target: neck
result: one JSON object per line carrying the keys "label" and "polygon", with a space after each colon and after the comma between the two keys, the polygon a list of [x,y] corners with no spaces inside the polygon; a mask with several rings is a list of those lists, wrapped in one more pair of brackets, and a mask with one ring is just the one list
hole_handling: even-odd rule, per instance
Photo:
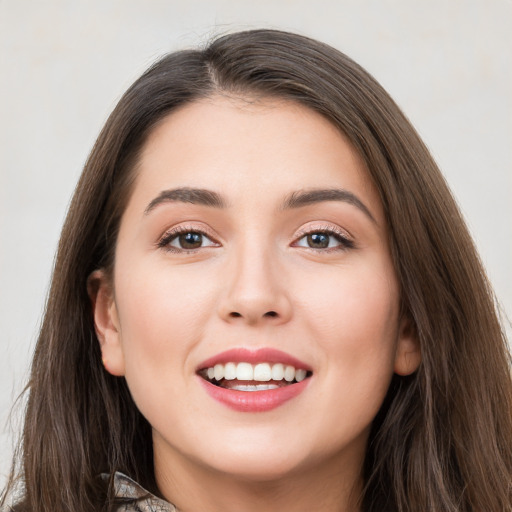
{"label": "neck", "polygon": [[313,510],[321,512],[360,512],[360,497],[362,488],[361,467],[341,467],[339,458],[327,462],[323,460],[320,466],[311,465],[284,475],[274,475],[267,479],[257,479],[222,473],[194,464],[183,458],[174,458],[172,465],[165,464],[163,460],[155,456],[155,473],[158,487],[165,498],[176,506],[179,512],[193,512],[199,510],[206,512],[254,512],[264,510],[268,512],[304,512]]}

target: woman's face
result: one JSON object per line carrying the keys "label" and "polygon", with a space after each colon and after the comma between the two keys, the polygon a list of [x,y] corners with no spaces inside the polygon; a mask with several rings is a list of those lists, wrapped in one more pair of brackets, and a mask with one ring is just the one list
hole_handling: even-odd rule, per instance
{"label": "woman's face", "polygon": [[107,371],[125,377],[136,404],[152,426],[157,474],[188,467],[261,480],[310,470],[330,464],[360,470],[370,426],[385,396],[393,372],[410,374],[419,364],[419,353],[406,320],[399,318],[399,289],[390,255],[382,206],[361,159],[334,126],[314,111],[290,102],[270,100],[249,101],[216,97],[189,104],[167,117],[150,136],[141,155],[135,187],[122,218],[116,251],[113,287],[100,271],[93,275],[100,285],[95,302],[96,324]]}

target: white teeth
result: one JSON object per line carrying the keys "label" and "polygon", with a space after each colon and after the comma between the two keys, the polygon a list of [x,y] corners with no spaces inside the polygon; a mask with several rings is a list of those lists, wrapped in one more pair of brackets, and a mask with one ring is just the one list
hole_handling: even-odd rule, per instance
{"label": "white teeth", "polygon": [[236,370],[236,376],[237,380],[243,380],[248,381],[253,379],[254,372],[253,367],[250,363],[246,363],[242,362],[238,364]]}
{"label": "white teeth", "polygon": [[306,370],[300,369],[299,369],[295,371],[295,380],[298,382],[300,382],[305,379],[307,374]]}
{"label": "white teeth", "polygon": [[240,391],[263,391],[272,389],[276,389],[280,386],[270,384],[264,385],[266,384],[252,385],[243,385],[239,384],[241,385],[235,385],[231,387],[230,388],[230,389]]}
{"label": "white teeth", "polygon": [[261,364],[257,364],[254,368],[254,375],[253,379],[256,381],[260,381],[264,382],[266,381],[270,381],[272,376],[271,373],[271,368],[269,364],[267,363],[259,363]]}
{"label": "white teeth", "polygon": [[227,380],[232,380],[236,379],[237,371],[237,369],[235,363],[230,363],[225,364],[224,371],[224,378]]}
{"label": "white teeth", "polygon": [[[278,381],[284,380],[287,382],[300,382],[307,377],[307,370],[303,369],[297,369],[293,366],[280,363],[273,364],[267,363],[259,363],[255,365],[245,362],[241,362],[237,364],[233,362],[229,362],[224,365],[218,364],[208,368],[204,371],[203,376],[207,377],[210,381],[219,381],[223,379],[230,381],[234,380],[245,381],[255,381],[259,382]],[[272,385],[249,385],[249,389],[243,389],[245,391],[250,391],[266,389],[273,389],[278,386]],[[245,385],[234,385],[229,388],[240,390]]]}
{"label": "white teeth", "polygon": [[292,366],[286,366],[284,372],[284,378],[287,382],[291,382],[294,380],[295,376],[295,368]]}
{"label": "white teeth", "polygon": [[283,364],[277,363],[279,364],[274,364],[271,371],[272,375],[272,380],[276,380],[278,381],[283,379],[284,377],[284,368]]}
{"label": "white teeth", "polygon": [[224,376],[224,366],[221,364],[216,364],[214,367],[214,376],[215,380],[220,381]]}

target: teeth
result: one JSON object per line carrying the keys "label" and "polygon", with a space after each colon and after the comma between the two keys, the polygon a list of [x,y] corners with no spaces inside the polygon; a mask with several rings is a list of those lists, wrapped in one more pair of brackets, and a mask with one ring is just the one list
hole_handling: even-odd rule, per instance
{"label": "teeth", "polygon": [[244,385],[240,384],[241,385],[235,385],[231,387],[230,388],[230,389],[240,391],[261,391],[273,389],[276,389],[280,386],[269,384],[248,385]]}
{"label": "teeth", "polygon": [[287,382],[291,382],[294,380],[295,376],[295,368],[292,366],[286,366],[284,370],[284,378]]}
{"label": "teeth", "polygon": [[215,380],[219,381],[223,379],[224,377],[224,369],[223,365],[219,364],[218,364],[214,366],[214,376]]}
{"label": "teeth", "polygon": [[307,374],[306,370],[301,369],[297,369],[295,373],[295,378],[297,382],[300,382],[306,378]]}
{"label": "teeth", "polygon": [[257,364],[254,368],[254,380],[263,382],[272,380],[271,379],[271,368],[269,364],[267,363],[259,363],[261,364]]}
{"label": "teeth", "polygon": [[276,380],[278,381],[283,379],[284,377],[284,368],[283,364],[278,363],[273,365],[272,368],[271,372],[272,376],[272,380]]}
{"label": "teeth", "polygon": [[253,376],[254,372],[253,367],[250,363],[238,363],[236,370],[236,379],[239,380],[244,380],[246,381],[253,380]]}
{"label": "teeth", "polygon": [[237,373],[237,366],[233,363],[227,363],[224,368],[224,378],[227,380],[232,380],[236,379]]}
{"label": "teeth", "polygon": [[[255,365],[245,362],[241,362],[237,364],[233,362],[229,362],[224,365],[218,364],[203,371],[203,376],[207,377],[210,381],[219,381],[223,379],[230,381],[232,380],[265,382],[285,380],[287,382],[300,382],[306,378],[308,372],[304,369],[295,369],[295,367],[290,365],[261,363]],[[270,385],[233,385],[229,388],[244,391],[258,391],[277,388],[276,385],[268,384]]]}

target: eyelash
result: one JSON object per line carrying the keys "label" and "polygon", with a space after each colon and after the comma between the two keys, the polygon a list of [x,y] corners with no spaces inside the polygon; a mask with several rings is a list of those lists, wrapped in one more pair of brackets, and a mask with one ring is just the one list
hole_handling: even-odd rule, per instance
{"label": "eyelash", "polygon": [[[317,252],[331,252],[344,251],[355,248],[355,242],[347,237],[346,233],[340,230],[337,230],[330,226],[326,227],[311,229],[305,229],[300,231],[291,246],[306,248],[305,249]],[[195,227],[179,226],[166,232],[158,242],[156,246],[169,252],[178,253],[193,253],[204,248],[219,245],[215,238],[204,230]],[[191,249],[173,247],[169,244],[180,236],[189,233],[198,234],[208,239],[213,244]],[[308,236],[317,234],[322,234],[330,237],[334,237],[340,245],[335,247],[317,248],[298,245],[301,240]]]}
{"label": "eyelash", "polygon": [[348,237],[346,232],[336,229],[331,226],[325,226],[325,227],[301,230],[293,245],[297,246],[298,242],[308,236],[318,234],[326,235],[330,237],[334,237],[340,245],[335,247],[319,248],[299,246],[312,251],[319,252],[333,252],[350,250],[356,248],[354,241]]}
{"label": "eyelash", "polygon": [[212,246],[218,246],[218,242],[208,233],[204,230],[194,227],[180,226],[167,231],[157,243],[158,247],[169,252],[178,253],[194,253],[200,249],[204,249],[206,247],[201,247],[193,249],[180,248],[171,246],[170,243],[180,236],[182,235],[191,233],[198,234],[206,238],[212,242]]}

